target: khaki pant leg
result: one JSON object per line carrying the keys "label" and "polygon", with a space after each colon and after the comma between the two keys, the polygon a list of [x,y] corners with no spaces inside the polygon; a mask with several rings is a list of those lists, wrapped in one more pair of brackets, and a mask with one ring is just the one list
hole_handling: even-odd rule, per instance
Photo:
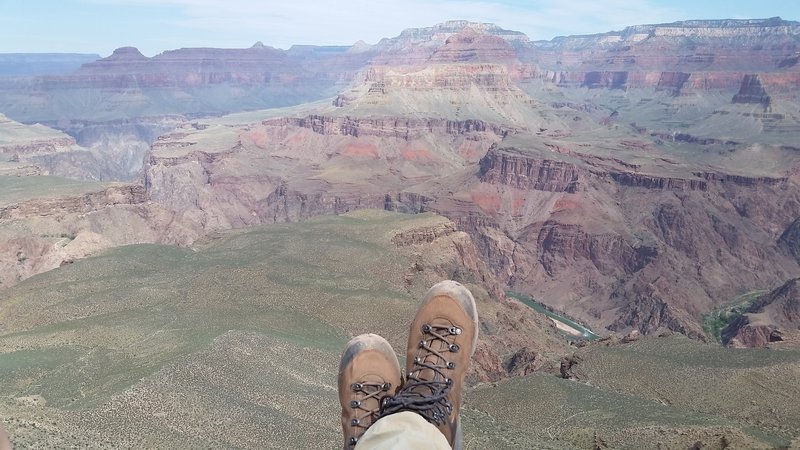
{"label": "khaki pant leg", "polygon": [[429,423],[421,416],[413,412],[405,411],[381,418],[367,430],[356,445],[355,450],[452,450],[446,438],[435,426]]}

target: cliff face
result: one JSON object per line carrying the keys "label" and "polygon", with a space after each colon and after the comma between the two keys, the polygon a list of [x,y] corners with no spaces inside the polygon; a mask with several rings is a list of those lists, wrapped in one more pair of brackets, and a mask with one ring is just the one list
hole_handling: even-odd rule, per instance
{"label": "cliff face", "polygon": [[[792,242],[790,225],[800,210],[800,189],[786,177],[747,176],[708,170],[691,172],[687,167],[683,176],[667,176],[641,172],[642,166],[569,152],[570,164],[560,155],[551,153],[550,161],[538,150],[519,148],[501,151],[495,145],[480,162],[478,183],[469,188],[480,212],[435,200],[427,206],[454,218],[459,227],[469,232],[495,273],[516,290],[525,292],[598,328],[626,333],[633,329],[646,334],[665,328],[705,340],[699,317],[723,299],[732,299],[744,289],[775,283],[798,270],[794,262],[783,255]],[[579,189],[568,189],[574,179]]]}
{"label": "cliff face", "polygon": [[578,171],[574,165],[559,161],[533,159],[511,152],[505,152],[493,146],[480,162],[480,178],[482,182],[493,184],[502,184],[521,189],[529,189],[554,192],[566,192],[575,193],[579,188],[579,178]]}
{"label": "cliff face", "polygon": [[143,187],[135,185],[113,186],[98,192],[91,192],[81,196],[62,198],[40,199],[0,206],[0,221],[16,220],[31,217],[55,216],[67,214],[84,214],[119,204],[132,205],[140,204],[146,202],[146,194]]}
{"label": "cliff face", "polygon": [[546,78],[561,84],[570,85],[580,84],[590,87],[657,87],[677,93],[687,84],[698,89],[737,87],[743,73],[761,72],[780,72],[793,79],[797,79],[796,59],[793,53],[798,46],[798,23],[775,18],[764,20],[689,21],[668,24],[631,26],[621,31],[594,35],[557,38],[549,42],[538,42],[538,64],[544,71]]}
{"label": "cliff face", "polygon": [[[201,235],[197,225],[177,219],[174,213],[147,201],[145,188],[135,185],[113,185],[105,187],[86,184],[82,192],[68,193],[75,188],[67,184],[60,195],[34,196],[0,204],[0,285],[0,289],[7,288],[29,277],[98,253],[103,250],[122,245],[154,242],[186,246]],[[42,179],[41,184],[53,183],[50,179]],[[32,182],[36,181],[37,174],[31,174],[32,178]],[[4,183],[4,177],[0,176],[0,183]]]}
{"label": "cliff face", "polygon": [[[299,220],[320,214],[341,213],[364,207],[417,212],[424,209],[427,195],[404,191],[407,187],[456,172],[473,161],[506,132],[506,128],[478,120],[458,121],[438,119],[375,118],[356,118],[336,116],[309,116],[305,117],[268,120],[256,124],[198,129],[188,126],[159,139],[153,146],[148,162],[145,182],[150,198],[200,222],[208,230],[248,226],[256,224]],[[215,146],[203,145],[213,142]]]}
{"label": "cliff face", "polygon": [[732,99],[733,103],[758,104],[762,105],[765,110],[769,108],[771,103],[771,98],[767,93],[762,85],[758,75],[745,75],[738,93]]}
{"label": "cliff face", "polygon": [[480,120],[469,119],[464,121],[432,118],[374,118],[340,117],[312,115],[302,118],[286,118],[263,121],[263,125],[270,127],[296,127],[308,129],[318,134],[325,135],[336,135],[356,137],[372,136],[380,138],[387,138],[400,139],[407,141],[419,139],[431,135],[448,135],[455,136],[469,134],[487,133],[502,136],[512,131],[512,129]]}
{"label": "cliff face", "polygon": [[49,174],[87,180],[117,180],[130,181],[140,175],[144,158],[156,136],[171,130],[184,121],[182,117],[173,116],[130,119],[103,122],[65,121],[48,124],[61,129],[50,128],[41,124],[27,125],[16,122],[0,115],[0,157],[9,161],[29,163],[37,166]]}

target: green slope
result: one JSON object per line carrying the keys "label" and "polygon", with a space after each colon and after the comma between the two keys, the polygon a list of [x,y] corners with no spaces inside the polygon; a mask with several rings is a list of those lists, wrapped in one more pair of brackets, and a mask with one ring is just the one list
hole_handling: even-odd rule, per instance
{"label": "green slope", "polygon": [[[0,295],[0,417],[18,447],[263,448],[339,448],[340,442],[335,381],[340,349],[351,335],[369,331],[383,333],[397,349],[404,348],[407,324],[417,300],[437,276],[426,268],[407,281],[408,268],[418,264],[413,250],[394,247],[390,238],[400,231],[443,223],[444,219],[428,214],[411,216],[365,211],[346,216],[320,218],[297,224],[278,225],[222,235],[192,249],[152,245],[127,246],[31,278]],[[657,448],[685,448],[697,441],[715,445],[723,436],[739,449],[784,444],[798,433],[793,410],[780,406],[784,419],[772,417],[761,400],[775,401],[757,388],[761,375],[777,370],[786,386],[798,386],[800,355],[793,352],[731,352],[676,338],[655,338],[621,347],[589,346],[579,366],[588,384],[540,374],[470,388],[466,393],[465,430],[468,448],[602,448]],[[731,389],[740,393],[736,405],[756,402],[760,423],[724,409]],[[673,394],[665,398],[652,395],[654,387]],[[724,379],[739,380],[727,388]]]}

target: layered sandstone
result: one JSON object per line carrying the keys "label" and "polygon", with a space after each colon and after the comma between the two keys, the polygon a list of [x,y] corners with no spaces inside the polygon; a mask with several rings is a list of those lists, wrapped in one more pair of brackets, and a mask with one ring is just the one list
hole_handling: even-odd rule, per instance
{"label": "layered sandstone", "polygon": [[492,147],[480,162],[480,175],[481,181],[492,184],[497,183],[508,185],[517,188],[556,192],[576,192],[579,187],[579,171],[574,165],[561,161],[539,159],[527,157],[519,152],[507,149]]}

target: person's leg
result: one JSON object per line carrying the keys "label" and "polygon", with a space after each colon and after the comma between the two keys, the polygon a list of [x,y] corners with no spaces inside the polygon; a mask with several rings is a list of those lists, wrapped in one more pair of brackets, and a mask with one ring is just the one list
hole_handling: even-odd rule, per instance
{"label": "person's leg", "polygon": [[451,445],[437,427],[429,423],[420,415],[415,412],[404,411],[381,418],[368,429],[359,440],[355,450],[414,450],[418,449],[431,450],[451,450]]}
{"label": "person's leg", "polygon": [[378,418],[380,407],[384,398],[395,393],[401,383],[400,367],[395,352],[384,338],[374,334],[365,334],[353,338],[348,344],[341,358],[338,377],[338,388],[341,407],[341,420],[344,438],[344,450],[352,450],[363,434]]}
{"label": "person's leg", "polygon": [[478,316],[473,296],[465,287],[455,281],[443,281],[435,285],[428,291],[411,323],[407,351],[407,380],[395,396],[387,397],[381,410],[381,416],[376,425],[395,414],[404,411],[414,412],[438,428],[454,450],[463,448],[459,414],[463,384],[470,360],[475,350],[478,336]]}
{"label": "person's leg", "polygon": [[12,448],[9,440],[5,430],[4,429],[2,425],[0,425],[0,450],[11,450]]}

